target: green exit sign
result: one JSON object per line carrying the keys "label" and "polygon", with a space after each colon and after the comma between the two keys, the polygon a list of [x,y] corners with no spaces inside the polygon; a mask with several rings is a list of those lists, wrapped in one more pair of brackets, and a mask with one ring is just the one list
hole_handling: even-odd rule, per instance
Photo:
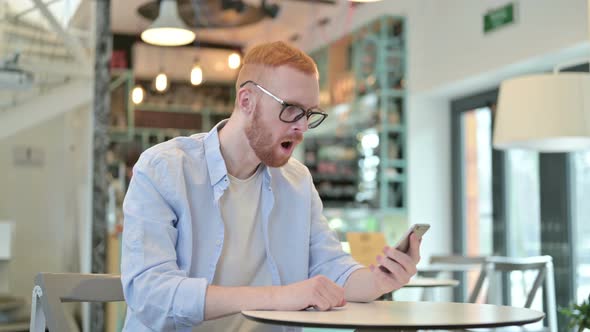
{"label": "green exit sign", "polygon": [[494,9],[488,12],[484,16],[484,33],[488,33],[498,29],[499,28],[509,25],[515,22],[515,3],[510,3],[502,7]]}

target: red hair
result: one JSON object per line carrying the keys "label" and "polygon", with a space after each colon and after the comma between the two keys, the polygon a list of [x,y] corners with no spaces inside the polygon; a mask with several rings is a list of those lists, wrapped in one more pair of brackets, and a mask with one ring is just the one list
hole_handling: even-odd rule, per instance
{"label": "red hair", "polygon": [[[236,92],[238,92],[242,83],[249,80],[261,83],[265,76],[269,74],[267,69],[272,69],[284,66],[290,67],[303,73],[308,75],[312,75],[319,79],[319,74],[316,64],[312,58],[302,51],[281,41],[259,44],[247,52],[243,60],[243,65],[238,75],[236,82]],[[238,101],[236,94],[236,106]]]}
{"label": "red hair", "polygon": [[275,41],[277,42],[266,43],[258,45],[248,51],[244,58],[243,65],[260,65],[273,68],[284,66],[288,66],[310,75],[318,75],[318,72],[316,64],[312,58],[300,50],[281,41]]}

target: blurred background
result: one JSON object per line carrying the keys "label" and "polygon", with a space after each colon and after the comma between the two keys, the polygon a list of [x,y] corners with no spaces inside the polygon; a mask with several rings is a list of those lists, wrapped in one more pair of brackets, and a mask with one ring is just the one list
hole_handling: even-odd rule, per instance
{"label": "blurred background", "polygon": [[[0,0],[0,331],[28,331],[33,278],[39,272],[119,273],[120,236],[123,226],[121,206],[133,166],[142,151],[167,139],[207,131],[232,113],[235,94],[234,82],[244,53],[259,42],[284,40],[306,51],[316,60],[320,74],[321,105],[330,115],[320,127],[309,131],[294,155],[310,169],[331,227],[338,232],[346,251],[351,249],[346,236],[348,232],[381,233],[393,244],[412,223],[429,223],[432,227],[423,240],[422,264],[427,265],[433,255],[492,256],[522,257],[552,255],[555,266],[557,305],[563,306],[589,298],[590,283],[590,148],[550,152],[520,148],[498,149],[492,144],[501,82],[524,75],[569,72],[588,73],[590,54],[590,2],[586,0],[385,0],[365,3],[342,0]],[[103,326],[91,328],[91,310],[88,305],[69,307],[72,326],[80,330],[121,330],[125,304],[108,304]],[[518,298],[535,277],[525,274],[514,277],[503,293]],[[458,288],[441,292],[440,299],[449,300],[467,293],[475,278],[467,277]],[[164,36],[158,28],[175,25],[178,33]],[[541,113],[526,123],[527,127],[544,121]],[[542,307],[543,297],[536,297],[535,306]],[[560,330],[565,329],[565,318],[560,315]],[[399,296],[413,297],[410,291]]]}

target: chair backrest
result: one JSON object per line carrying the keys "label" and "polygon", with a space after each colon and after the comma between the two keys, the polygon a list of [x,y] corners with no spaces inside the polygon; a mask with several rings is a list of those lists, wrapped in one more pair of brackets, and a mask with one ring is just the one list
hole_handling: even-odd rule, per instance
{"label": "chair backrest", "polygon": [[[33,300],[31,314],[31,332],[45,331],[45,324],[50,332],[57,331],[69,331],[69,328],[66,323],[66,317],[63,309],[62,302],[109,302],[124,301],[124,298],[120,275],[94,274],[57,273],[39,273],[35,279],[35,287],[33,291]],[[39,301],[41,306],[36,305]]]}
{"label": "chair backrest", "polygon": [[478,275],[477,280],[473,288],[469,293],[467,301],[471,303],[475,303],[484,283],[486,275],[485,267],[486,257],[482,256],[472,256],[450,255],[434,255],[430,257],[430,268],[429,266],[430,273],[424,273],[431,276],[435,276],[443,272],[460,272],[465,273],[471,271],[478,271]]}
{"label": "chair backrest", "polygon": [[530,289],[528,290],[526,300],[524,305],[526,308],[530,308],[538,290],[547,276],[548,270],[552,270],[552,256],[541,256],[522,258],[491,256],[486,261],[486,270],[492,278],[492,273],[509,273],[515,271],[525,272],[526,271],[535,271],[536,273],[535,279]]}
{"label": "chair backrest", "polygon": [[494,256],[486,258],[486,266],[485,271],[489,279],[490,285],[488,288],[488,298],[493,297],[493,298],[500,297],[500,300],[493,300],[492,302],[498,304],[504,303],[506,299],[501,299],[501,278],[498,276],[503,273],[510,273],[514,271],[537,271],[532,285],[526,295],[524,307],[531,308],[535,296],[543,284],[547,300],[545,309],[547,316],[547,321],[550,331],[557,332],[556,306],[554,276],[553,265],[551,255],[521,258]]}

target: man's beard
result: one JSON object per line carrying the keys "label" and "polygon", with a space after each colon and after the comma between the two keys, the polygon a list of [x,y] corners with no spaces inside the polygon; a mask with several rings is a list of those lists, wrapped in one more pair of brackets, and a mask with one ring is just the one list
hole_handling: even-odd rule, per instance
{"label": "man's beard", "polygon": [[[274,146],[272,134],[262,122],[260,118],[260,109],[256,109],[254,112],[252,122],[245,129],[245,133],[248,140],[248,143],[262,163],[270,167],[280,167],[286,164],[291,157],[288,155],[280,155]],[[297,135],[286,136],[285,139],[289,139],[295,145],[302,141],[304,135],[301,134]]]}

